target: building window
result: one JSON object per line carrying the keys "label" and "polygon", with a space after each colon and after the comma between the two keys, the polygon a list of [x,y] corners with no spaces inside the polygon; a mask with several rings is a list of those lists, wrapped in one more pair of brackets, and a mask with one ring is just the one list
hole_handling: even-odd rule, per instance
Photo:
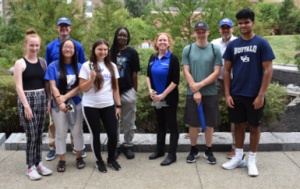
{"label": "building window", "polygon": [[92,17],[93,6],[92,5],[92,0],[85,0],[85,5],[86,5],[85,9],[85,13],[86,17]]}

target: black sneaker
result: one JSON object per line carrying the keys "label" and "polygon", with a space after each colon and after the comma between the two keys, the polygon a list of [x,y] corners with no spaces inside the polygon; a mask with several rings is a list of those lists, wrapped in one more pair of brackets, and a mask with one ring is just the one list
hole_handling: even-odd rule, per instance
{"label": "black sneaker", "polygon": [[102,160],[100,161],[96,161],[96,165],[95,165],[99,172],[106,173],[107,171],[107,169],[103,161]]}
{"label": "black sneaker", "polygon": [[121,150],[122,146],[121,146],[117,148],[116,149],[114,159],[117,159],[121,153],[122,152],[122,148]]}
{"label": "black sneaker", "polygon": [[214,156],[212,151],[210,151],[206,150],[204,156],[204,158],[208,161],[206,162],[213,165],[216,164],[216,158]]}
{"label": "black sneaker", "polygon": [[195,159],[198,158],[200,156],[198,152],[198,149],[194,149],[196,150],[191,150],[191,152],[189,154],[186,159],[187,163],[193,163],[197,160]]}
{"label": "black sneaker", "polygon": [[127,159],[133,159],[135,156],[134,151],[133,153],[132,147],[124,147],[123,149],[123,153],[124,153]]}
{"label": "black sneaker", "polygon": [[116,160],[107,160],[107,165],[111,167],[113,169],[117,171],[118,171],[122,168],[121,167]]}

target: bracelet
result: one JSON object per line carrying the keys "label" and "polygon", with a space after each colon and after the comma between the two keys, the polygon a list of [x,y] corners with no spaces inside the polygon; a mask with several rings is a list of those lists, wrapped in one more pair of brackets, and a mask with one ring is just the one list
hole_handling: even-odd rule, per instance
{"label": "bracelet", "polygon": [[61,96],[59,95],[57,96],[55,97],[57,98]]}
{"label": "bracelet", "polygon": [[123,106],[120,105],[116,105],[117,108],[121,108]]}

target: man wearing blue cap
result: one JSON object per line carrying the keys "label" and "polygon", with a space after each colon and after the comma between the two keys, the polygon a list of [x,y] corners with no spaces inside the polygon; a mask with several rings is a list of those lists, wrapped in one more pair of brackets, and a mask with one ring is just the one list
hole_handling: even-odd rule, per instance
{"label": "man wearing blue cap", "polygon": [[217,90],[215,82],[219,76],[222,63],[221,53],[219,47],[208,42],[208,36],[210,31],[207,23],[200,21],[194,25],[194,33],[196,38],[196,42],[184,47],[182,54],[182,60],[184,75],[188,85],[187,86],[186,102],[184,116],[184,123],[189,125],[189,130],[191,146],[190,152],[186,159],[187,163],[194,163],[199,156],[197,145],[198,131],[201,126],[200,119],[198,115],[198,105],[202,104],[204,112],[204,116],[206,121],[205,142],[205,152],[203,156],[209,164],[216,164],[216,159],[213,154],[212,148],[214,127],[217,127],[220,123],[219,106]]}
{"label": "man wearing blue cap", "polygon": [[[48,44],[46,48],[46,61],[48,65],[52,62],[59,59],[59,49],[61,41],[63,41],[67,39],[70,39],[70,33],[72,29],[72,24],[69,18],[63,17],[59,18],[57,22],[56,29],[58,31],[59,35],[56,39]],[[50,161],[54,159],[56,154],[55,145],[55,127],[52,120],[50,115],[50,123],[48,129],[49,151],[46,157],[46,161]],[[78,62],[80,63],[84,63],[85,62],[84,51],[82,45],[77,41],[73,39],[72,39],[74,42],[76,46],[78,58]],[[86,153],[82,150],[82,157],[86,157]],[[71,144],[73,144],[73,140],[71,136]]]}
{"label": "man wearing blue cap", "polygon": [[[219,46],[220,49],[222,54],[223,55],[229,42],[230,42],[237,38],[238,37],[233,36],[234,26],[233,28],[234,25],[231,19],[227,18],[223,18],[220,22],[219,25],[219,29],[218,29],[221,35],[221,37],[213,40],[212,41],[213,44]],[[221,69],[221,71],[217,82],[218,92],[220,98],[224,98],[224,92],[223,75],[224,59],[222,59],[222,62],[223,66]],[[227,158],[230,159],[235,156],[235,142],[234,125],[235,124],[231,123],[231,128],[232,140],[232,144],[231,151],[228,153]]]}

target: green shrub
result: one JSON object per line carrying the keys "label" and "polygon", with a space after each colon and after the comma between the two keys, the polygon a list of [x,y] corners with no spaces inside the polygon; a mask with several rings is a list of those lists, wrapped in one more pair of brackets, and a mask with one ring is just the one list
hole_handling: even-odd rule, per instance
{"label": "green shrub", "polygon": [[[156,118],[155,114],[154,109],[151,105],[151,101],[148,90],[146,80],[146,76],[140,74],[139,77],[138,82],[139,80],[138,87],[138,96],[137,109],[137,113],[136,118],[137,116],[136,124],[138,127],[138,131],[141,132],[149,132],[151,133],[156,132]],[[179,92],[179,101],[177,113],[177,117],[179,129],[182,132],[186,130],[186,128],[183,122],[184,109],[185,103],[186,87],[186,83],[184,79],[182,73],[180,77]]]}
{"label": "green shrub", "polygon": [[[19,126],[19,120],[17,108],[17,93],[15,89],[15,84],[12,76],[6,75],[0,77],[0,132],[5,132],[8,136],[13,132],[23,132],[23,128]],[[139,73],[139,80],[137,110],[137,117],[136,124],[138,127],[138,132],[145,133],[156,133],[156,118],[155,114],[154,109],[151,105],[151,101],[149,95],[146,82],[146,76]],[[284,114],[287,101],[286,89],[277,83],[273,83],[269,85],[268,90],[266,94],[267,98],[266,105],[262,122],[263,122],[263,125],[268,125],[273,122],[280,119],[283,114]],[[180,132],[185,132],[187,128],[183,122],[184,108],[185,104],[186,88],[186,82],[181,71],[179,89],[179,101],[177,114],[177,118]],[[220,110],[222,122],[221,126],[219,128],[220,131],[229,131],[229,126],[228,122],[227,109],[224,98],[220,99]],[[45,126],[49,125],[48,124],[49,120],[47,118]],[[47,127],[44,128],[47,130]]]}
{"label": "green shrub", "polygon": [[[139,75],[138,99],[137,110],[137,119],[136,124],[138,127],[138,132],[149,132],[151,133],[156,132],[156,118],[154,110],[151,105],[151,101],[149,95],[146,82],[146,75]],[[266,94],[266,105],[264,111],[264,115],[262,119],[263,126],[267,126],[272,123],[280,119],[284,113],[286,108],[287,102],[287,96],[285,87],[280,86],[278,83],[271,83]],[[183,122],[184,109],[185,105],[186,87],[186,82],[181,71],[181,75],[179,87],[179,99],[178,110],[177,114],[178,124],[180,132],[185,132],[187,128]],[[219,105],[221,117],[221,125],[216,129],[219,131],[230,131],[228,120],[228,113],[227,108],[224,97],[219,100]]]}
{"label": "green shrub", "polygon": [[13,132],[20,132],[23,130],[21,126],[20,128],[17,106],[17,93],[15,89],[15,85],[14,81],[13,76],[1,76],[0,79],[0,127],[0,131],[6,133],[7,137]]}
{"label": "green shrub", "polygon": [[288,104],[287,93],[286,88],[281,86],[276,82],[277,83],[272,83],[270,84],[266,93],[266,105],[264,110],[264,114],[262,118],[262,123],[268,125],[274,122],[279,121],[284,114],[285,113],[287,102]]}
{"label": "green shrub", "polygon": [[139,75],[146,75],[147,73],[147,68],[149,59],[151,55],[151,54],[155,53],[155,50],[152,48],[139,48],[137,49],[139,56],[140,62],[141,72],[140,70]]}
{"label": "green shrub", "polygon": [[[24,131],[22,127],[23,126],[20,126],[19,118],[17,104],[17,94],[15,86],[15,84],[13,76],[7,75],[1,75],[0,78],[0,132],[2,132],[6,133],[6,137],[8,137],[11,133],[22,132]],[[47,116],[45,126],[49,126],[49,116]],[[45,131],[47,131],[47,127],[45,127]]]}

